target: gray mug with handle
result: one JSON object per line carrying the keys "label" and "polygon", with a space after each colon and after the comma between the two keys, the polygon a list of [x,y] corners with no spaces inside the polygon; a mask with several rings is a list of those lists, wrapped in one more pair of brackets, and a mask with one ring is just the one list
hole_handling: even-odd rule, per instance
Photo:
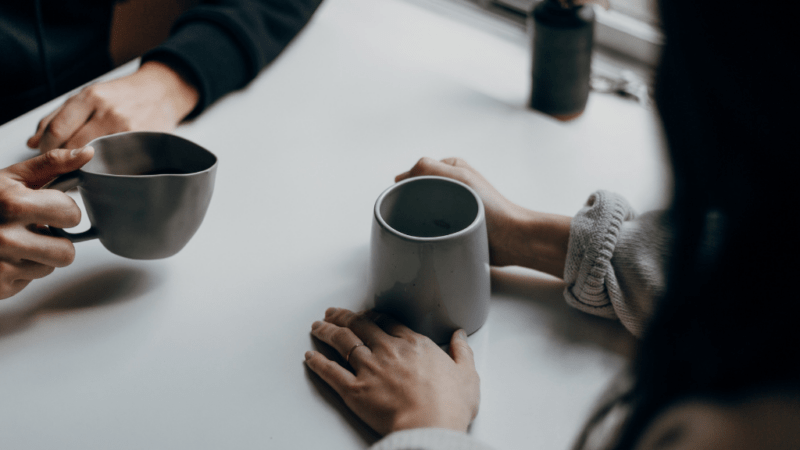
{"label": "gray mug with handle", "polygon": [[93,159],[80,169],[60,176],[45,187],[65,191],[77,186],[84,203],[91,225],[90,229],[81,233],[72,233],[50,226],[53,235],[67,238],[74,243],[97,238],[112,253],[132,259],[159,259],[169,257],[179,252],[189,241],[202,223],[212,196],[218,160],[211,152],[188,140],[168,133],[152,132],[127,132],[97,138],[88,144],[96,150]]}

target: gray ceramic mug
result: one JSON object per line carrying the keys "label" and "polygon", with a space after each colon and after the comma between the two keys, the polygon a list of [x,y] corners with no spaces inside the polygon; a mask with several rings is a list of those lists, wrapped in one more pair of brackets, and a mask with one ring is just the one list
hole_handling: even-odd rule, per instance
{"label": "gray ceramic mug", "polygon": [[201,225],[212,196],[217,165],[217,157],[200,146],[178,136],[156,132],[128,132],[101,137],[89,143],[95,150],[94,158],[79,170],[62,175],[45,187],[65,191],[77,186],[83,200],[91,225],[90,230],[75,234],[51,226],[52,234],[78,242],[98,238],[109,251],[121,256],[134,259],[161,259],[174,255],[184,247]]}
{"label": "gray ceramic mug", "polygon": [[371,240],[371,290],[377,311],[390,314],[415,331],[425,335],[440,344],[448,342],[456,329],[463,328],[469,334],[479,329],[485,322],[488,315],[490,294],[490,272],[488,238],[483,204],[476,192],[463,183],[444,177],[426,176],[406,179],[390,187],[380,195],[375,204]]}

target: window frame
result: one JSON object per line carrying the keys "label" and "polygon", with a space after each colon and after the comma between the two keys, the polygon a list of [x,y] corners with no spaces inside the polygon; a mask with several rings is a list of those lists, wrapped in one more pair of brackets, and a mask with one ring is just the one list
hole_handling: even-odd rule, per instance
{"label": "window frame", "polygon": [[[606,10],[598,6],[594,6],[596,14],[595,41],[598,45],[632,59],[651,68],[657,65],[664,39],[653,8],[652,0],[648,0],[650,7],[645,7],[643,3],[635,4],[629,1],[623,4],[619,11],[614,9],[615,0],[611,1],[611,8]],[[513,21],[524,24],[533,8],[538,2],[530,2],[530,0],[466,0],[478,5],[484,9],[507,17]],[[616,0],[621,3],[627,0]]]}

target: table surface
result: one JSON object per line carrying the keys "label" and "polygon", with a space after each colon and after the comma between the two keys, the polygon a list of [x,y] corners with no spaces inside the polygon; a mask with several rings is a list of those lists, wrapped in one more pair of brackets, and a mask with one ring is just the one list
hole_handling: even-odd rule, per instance
{"label": "table surface", "polygon": [[[223,99],[198,118],[175,132],[215,152],[220,160],[214,196],[202,227],[180,254],[162,261],[133,261],[113,255],[95,241],[76,244],[76,261],[0,304],[0,440],[9,449],[74,449],[363,448],[377,439],[303,363],[303,353],[316,347],[309,328],[331,305],[358,310],[371,306],[367,294],[371,213],[376,197],[421,156],[465,158],[512,200],[531,209],[573,215],[593,190],[608,189],[624,194],[638,211],[661,207],[668,203],[669,176],[655,112],[619,97],[593,93],[584,116],[564,124],[525,107],[529,88],[529,53],[523,39],[511,39],[492,23],[454,15],[407,0],[326,0],[310,24],[281,57],[247,88]],[[604,386],[628,360],[633,340],[618,323],[585,315],[564,305],[561,281],[528,269],[493,269],[492,305],[487,323],[470,337],[481,377],[482,405],[469,433],[500,449],[567,449]],[[59,103],[55,101],[0,127],[0,165],[5,166],[35,155],[23,145],[41,117]],[[128,64],[110,77],[136,69]]]}

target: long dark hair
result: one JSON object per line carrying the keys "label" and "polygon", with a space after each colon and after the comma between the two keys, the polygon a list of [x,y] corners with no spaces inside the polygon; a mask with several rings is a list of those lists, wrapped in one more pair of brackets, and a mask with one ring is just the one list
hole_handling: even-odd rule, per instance
{"label": "long dark hair", "polygon": [[[722,401],[734,400],[763,389],[800,389],[800,323],[793,313],[800,300],[794,284],[800,269],[800,230],[795,230],[794,212],[800,190],[795,153],[799,152],[797,128],[800,74],[797,57],[794,18],[781,4],[738,1],[708,2],[689,0],[662,0],[661,18],[666,41],[656,81],[656,103],[663,123],[675,179],[672,209],[675,239],[668,268],[668,288],[642,338],[632,368],[633,386],[614,400],[626,404],[630,411],[612,448],[632,449],[655,416],[676,400],[684,398],[701,398]],[[610,402],[595,417],[589,427],[611,408]]]}

